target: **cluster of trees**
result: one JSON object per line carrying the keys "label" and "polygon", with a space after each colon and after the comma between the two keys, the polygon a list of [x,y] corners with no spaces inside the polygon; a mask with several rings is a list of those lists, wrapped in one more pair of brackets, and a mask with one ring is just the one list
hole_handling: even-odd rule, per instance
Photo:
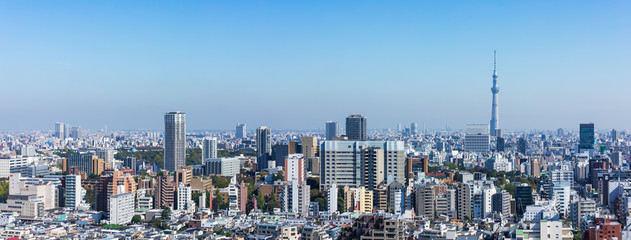
{"label": "cluster of trees", "polygon": [[9,193],[9,185],[8,181],[5,180],[0,182],[0,202],[5,204],[8,197]]}
{"label": "cluster of trees", "polygon": [[[119,150],[114,157],[117,159],[123,159],[127,157],[135,157],[139,161],[146,161],[150,163],[156,163],[160,168],[164,168],[164,150],[146,150],[134,152],[128,152],[123,150]],[[186,165],[190,165],[201,164],[202,156],[202,152],[201,148],[188,148],[186,152]]]}
{"label": "cluster of trees", "polygon": [[125,159],[127,157],[134,157],[139,161],[146,161],[150,163],[155,163],[161,168],[165,167],[164,166],[164,154],[163,150],[148,150],[133,152],[129,152],[122,150],[120,150],[115,154],[115,158],[121,160],[121,159]]}
{"label": "cluster of trees", "polygon": [[256,152],[238,150],[226,149],[221,149],[217,151],[217,157],[221,158],[226,157],[234,157],[242,155],[247,156],[256,156]]}

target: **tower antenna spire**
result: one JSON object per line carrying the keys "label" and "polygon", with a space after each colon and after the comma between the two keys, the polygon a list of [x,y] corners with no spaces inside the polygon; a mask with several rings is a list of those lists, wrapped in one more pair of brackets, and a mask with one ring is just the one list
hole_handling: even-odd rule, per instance
{"label": "tower antenna spire", "polygon": [[496,50],[494,50],[494,72],[496,69]]}

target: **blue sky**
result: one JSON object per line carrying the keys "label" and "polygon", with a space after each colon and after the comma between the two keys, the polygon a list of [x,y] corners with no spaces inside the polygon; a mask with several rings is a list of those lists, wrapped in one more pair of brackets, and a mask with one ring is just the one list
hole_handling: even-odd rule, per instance
{"label": "blue sky", "polygon": [[163,112],[179,110],[188,113],[188,129],[232,129],[237,122],[246,122],[249,128],[264,124],[276,129],[323,129],[325,120],[342,121],[349,114],[360,113],[368,117],[369,128],[394,128],[397,123],[425,122],[427,128],[463,128],[466,123],[489,123],[491,103],[492,51],[498,50],[500,127],[505,129],[578,128],[579,122],[594,122],[598,128],[630,128],[631,113],[627,111],[631,86],[631,1],[259,1],[0,1],[0,112],[6,113],[0,120],[0,130],[51,129],[56,121],[92,128],[129,129],[163,129]]}

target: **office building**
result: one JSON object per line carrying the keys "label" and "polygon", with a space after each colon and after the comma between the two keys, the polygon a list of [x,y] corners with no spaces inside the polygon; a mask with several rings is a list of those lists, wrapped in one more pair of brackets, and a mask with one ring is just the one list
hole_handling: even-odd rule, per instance
{"label": "office building", "polygon": [[584,150],[589,150],[594,148],[595,141],[594,124],[592,123],[588,123],[586,124],[580,124],[579,135],[580,139],[579,140],[579,150],[586,149]]}
{"label": "office building", "polygon": [[332,139],[340,136],[339,122],[328,121],[330,122],[326,122],[326,130],[325,134],[326,140],[334,140]]}
{"label": "office building", "polygon": [[523,183],[520,185],[516,186],[515,193],[516,209],[516,213],[517,217],[522,217],[525,211],[527,206],[532,205],[534,204],[534,200],[532,194],[532,187],[527,184]]}
{"label": "office building", "polygon": [[77,126],[75,126],[71,128],[71,130],[70,137],[74,139],[78,139],[82,137],[82,132],[81,127]]}
{"label": "office building", "polygon": [[81,183],[81,175],[67,175],[63,177],[65,180],[64,199],[65,199],[64,203],[64,207],[74,209],[78,207],[82,200],[82,193],[83,189]]}
{"label": "office building", "polygon": [[236,127],[236,131],[235,136],[237,139],[242,139],[247,138],[246,129],[246,124],[244,123],[238,123]]}
{"label": "office building", "polygon": [[367,119],[363,116],[359,114],[355,114],[348,116],[346,119],[346,135],[348,138],[348,140],[359,141],[366,141],[367,139]]}
{"label": "office building", "polygon": [[230,158],[211,158],[206,160],[205,165],[206,171],[206,175],[218,175],[226,177],[232,177],[240,173],[240,159],[237,157]]}
{"label": "office building", "polygon": [[205,161],[210,158],[217,158],[217,139],[215,138],[205,138],[203,139],[202,148],[202,161]]}
{"label": "office building", "polygon": [[612,142],[616,142],[616,141],[620,140],[621,136],[621,134],[619,130],[613,129],[611,132],[611,138]]}
{"label": "office building", "polygon": [[26,157],[12,155],[10,156],[0,156],[0,178],[8,178],[12,174],[18,173],[28,175],[28,165]]}
{"label": "office building", "polygon": [[112,148],[100,148],[96,150],[96,156],[100,159],[104,159],[102,160],[106,163],[110,163],[114,162],[114,156],[116,152],[116,150]]}
{"label": "office building", "polygon": [[485,124],[468,124],[466,129],[466,133],[464,143],[464,150],[468,152],[486,152],[490,151],[490,144],[489,125]]}
{"label": "office building", "polygon": [[518,143],[518,152],[524,155],[526,155],[528,148],[528,143],[526,139],[522,137],[523,138],[519,138]]}
{"label": "office building", "polygon": [[65,128],[64,123],[56,122],[55,125],[55,131],[54,136],[58,138],[63,139],[65,136]]}
{"label": "office building", "polygon": [[417,123],[413,122],[412,124],[411,122],[410,128],[410,132],[411,136],[417,136],[418,132],[418,127]]}
{"label": "office building", "polygon": [[268,161],[270,160],[272,151],[271,134],[271,129],[265,126],[262,126],[256,129],[256,141],[257,161],[258,169],[259,171],[268,168]]}
{"label": "office building", "polygon": [[172,172],[176,170],[181,166],[185,166],[186,150],[186,117],[185,113],[179,112],[170,112],[165,114],[164,119],[165,124],[164,141],[164,166],[166,170]]}
{"label": "office building", "polygon": [[132,170],[137,171],[137,161],[135,157],[127,156],[123,161],[123,166],[128,169],[134,169]]}
{"label": "office building", "polygon": [[344,186],[355,187],[364,186],[369,190],[373,190],[379,183],[389,179],[401,182],[405,182],[405,151],[403,141],[337,141],[325,141],[321,146],[321,187],[326,188],[335,182],[339,186]]}
{"label": "office building", "polygon": [[105,164],[104,160],[94,155],[86,154],[77,154],[68,156],[68,158],[63,160],[63,167],[64,171],[70,172],[70,168],[77,167],[80,172],[88,174],[100,175],[105,169]]}

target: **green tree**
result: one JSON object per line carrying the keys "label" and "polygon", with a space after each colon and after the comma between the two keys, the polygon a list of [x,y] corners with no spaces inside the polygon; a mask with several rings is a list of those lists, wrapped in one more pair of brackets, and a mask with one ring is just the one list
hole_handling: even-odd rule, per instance
{"label": "green tree", "polygon": [[142,217],[139,215],[134,215],[131,221],[132,224],[138,224],[142,223]]}
{"label": "green tree", "polygon": [[172,212],[170,208],[171,207],[163,207],[163,209],[161,213],[161,215],[163,219],[167,219],[167,220],[171,218],[171,212]]}
{"label": "green tree", "polygon": [[194,165],[201,164],[202,156],[202,149],[200,148],[188,148],[186,151],[186,165]]}
{"label": "green tree", "polygon": [[1,181],[0,184],[0,201],[5,204],[8,197],[9,193],[9,185],[8,181]]}
{"label": "green tree", "polygon": [[515,185],[514,185],[510,183],[504,185],[504,190],[509,193],[513,196],[515,196]]}
{"label": "green tree", "polygon": [[94,203],[94,189],[90,188],[86,188],[85,191],[86,189],[86,202],[91,204]]}
{"label": "green tree", "polygon": [[225,188],[229,186],[229,182],[230,183],[228,178],[217,176],[211,176],[213,185],[217,188]]}

